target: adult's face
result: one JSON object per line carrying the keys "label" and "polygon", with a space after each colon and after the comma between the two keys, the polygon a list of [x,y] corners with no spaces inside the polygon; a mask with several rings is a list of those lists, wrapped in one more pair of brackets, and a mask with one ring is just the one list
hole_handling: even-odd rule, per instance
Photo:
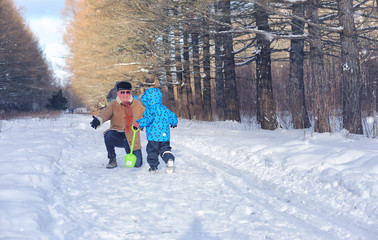
{"label": "adult's face", "polygon": [[131,96],[131,91],[129,90],[119,90],[118,92],[117,90],[117,95],[121,100],[122,102],[126,102],[130,100]]}

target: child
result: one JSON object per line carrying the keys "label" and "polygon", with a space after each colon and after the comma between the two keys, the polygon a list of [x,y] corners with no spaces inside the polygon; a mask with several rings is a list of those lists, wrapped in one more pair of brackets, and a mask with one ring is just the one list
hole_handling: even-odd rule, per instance
{"label": "child", "polygon": [[155,88],[150,88],[142,95],[141,100],[146,108],[141,119],[137,120],[134,126],[137,128],[141,128],[146,127],[146,133],[148,142],[146,152],[147,150],[147,161],[150,166],[149,171],[154,172],[158,171],[159,159],[159,154],[167,166],[167,173],[172,173],[174,170],[174,162],[175,158],[171,151],[170,140],[170,127],[176,127],[178,123],[177,116],[162,104],[162,95],[159,89]]}

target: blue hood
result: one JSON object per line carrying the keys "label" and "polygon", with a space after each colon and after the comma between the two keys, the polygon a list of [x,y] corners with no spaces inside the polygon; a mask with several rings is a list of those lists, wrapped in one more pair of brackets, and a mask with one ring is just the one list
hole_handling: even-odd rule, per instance
{"label": "blue hood", "polygon": [[141,98],[141,100],[143,103],[147,108],[151,107],[155,105],[161,105],[162,103],[162,95],[159,89],[155,88],[148,88]]}

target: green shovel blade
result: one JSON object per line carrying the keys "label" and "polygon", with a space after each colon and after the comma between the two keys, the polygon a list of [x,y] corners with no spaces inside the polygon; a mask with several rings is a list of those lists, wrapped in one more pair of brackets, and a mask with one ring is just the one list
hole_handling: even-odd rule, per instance
{"label": "green shovel blade", "polygon": [[125,166],[128,167],[133,168],[136,162],[136,157],[133,153],[134,144],[136,133],[139,129],[140,128],[135,129],[133,126],[132,131],[133,129],[133,134],[132,143],[130,147],[130,153],[125,156]]}
{"label": "green shovel blade", "polygon": [[136,160],[136,156],[134,154],[130,153],[126,155],[125,156],[125,166],[128,167],[133,168],[135,164]]}

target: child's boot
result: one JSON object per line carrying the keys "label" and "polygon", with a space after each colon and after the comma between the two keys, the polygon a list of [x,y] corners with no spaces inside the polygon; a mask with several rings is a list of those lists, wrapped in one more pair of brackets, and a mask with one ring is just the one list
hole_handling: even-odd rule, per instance
{"label": "child's boot", "polygon": [[169,173],[173,173],[174,171],[174,161],[173,159],[169,159],[167,162],[166,168],[166,172]]}
{"label": "child's boot", "polygon": [[158,171],[158,167],[156,166],[151,166],[148,171],[153,173],[157,173]]}

